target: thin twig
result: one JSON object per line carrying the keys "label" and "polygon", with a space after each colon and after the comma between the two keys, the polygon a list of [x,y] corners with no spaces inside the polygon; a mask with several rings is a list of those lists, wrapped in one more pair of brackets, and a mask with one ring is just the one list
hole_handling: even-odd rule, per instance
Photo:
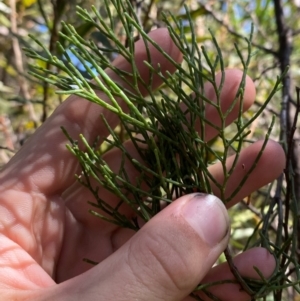
{"label": "thin twig", "polygon": [[249,294],[249,296],[253,296],[254,295],[254,291],[252,291],[246,283],[244,279],[243,279],[233,261],[232,257],[230,253],[229,247],[226,247],[225,251],[224,249],[224,254],[226,258],[228,265],[232,273],[238,282],[241,286],[241,287],[245,292]]}
{"label": "thin twig", "polygon": [[[62,18],[64,9],[66,4],[66,0],[53,0],[51,1],[52,5],[53,15],[54,15],[51,29],[50,30],[50,38],[48,48],[50,53],[55,54],[56,52],[56,43],[58,40],[58,30],[61,18]],[[47,119],[48,115],[48,104],[49,84],[46,82],[44,82],[43,93],[43,115],[42,113],[41,121],[43,122]],[[48,61],[46,67],[46,68],[51,70],[51,65]],[[48,25],[50,24],[46,23],[48,27]]]}
{"label": "thin twig", "polygon": [[8,147],[0,146],[0,149],[6,150],[10,152],[14,153],[16,152],[12,149]]}
{"label": "thin twig", "polygon": [[[280,140],[283,141],[285,150],[287,155],[291,157],[287,157],[285,170],[286,180],[286,192],[284,204],[278,202],[278,205],[281,211],[280,214],[281,216],[279,220],[282,224],[284,231],[284,242],[287,242],[284,252],[287,253],[292,241],[289,238],[288,227],[288,223],[290,212],[290,203],[292,202],[291,193],[291,189],[296,185],[300,185],[300,183],[295,183],[291,176],[290,162],[293,152],[289,150],[291,143],[290,137],[292,122],[290,114],[291,110],[291,106],[290,102],[291,96],[291,75],[289,70],[283,79],[282,98],[281,121],[281,127]],[[284,73],[286,69],[290,64],[290,58],[292,51],[292,30],[287,25],[287,20],[285,19],[284,8],[283,9],[284,4],[282,0],[273,0],[279,47],[278,54],[278,58],[280,65],[281,72]],[[282,289],[278,289],[274,294],[275,300],[280,301],[282,298]],[[283,269],[287,258],[283,255],[280,265]],[[283,210],[282,205],[285,205],[285,216],[283,221]],[[281,286],[284,282],[284,277],[280,282]],[[278,183],[282,188],[282,183],[278,182]],[[279,226],[279,230],[281,233],[281,229]],[[295,232],[293,235],[297,235]],[[300,240],[299,236],[298,240]]]}
{"label": "thin twig", "polygon": [[[211,8],[207,5],[200,2],[199,3],[199,4],[206,12],[207,13],[212,16],[215,21],[222,26],[231,34],[236,37],[240,39],[244,39],[244,35],[240,34],[234,30],[227,24],[221,19],[218,17],[216,15]],[[261,45],[254,42],[252,42],[252,45],[257,48],[263,51],[268,54],[271,54],[276,57],[278,56],[278,53],[272,49],[261,46]]]}
{"label": "thin twig", "polygon": [[30,119],[35,123],[36,126],[38,120],[32,104],[30,100],[31,96],[29,92],[29,88],[27,82],[24,77],[23,74],[25,73],[24,70],[22,54],[17,36],[18,36],[17,16],[16,5],[16,0],[10,0],[11,16],[10,20],[11,24],[11,31],[13,35],[12,38],[12,43],[15,60],[16,70],[17,68],[18,77],[20,88],[22,95],[26,101],[26,107],[29,113],[29,114]]}

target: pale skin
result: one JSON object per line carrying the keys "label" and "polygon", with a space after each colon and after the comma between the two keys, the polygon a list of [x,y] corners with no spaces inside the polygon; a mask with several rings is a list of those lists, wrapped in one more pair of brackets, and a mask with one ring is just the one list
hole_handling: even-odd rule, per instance
{"label": "pale skin", "polygon": [[[188,296],[200,282],[214,281],[233,277],[226,264],[212,268],[213,264],[225,248],[229,238],[229,222],[225,208],[219,199],[202,195],[186,195],[175,201],[156,216],[137,233],[100,220],[90,215],[87,201],[92,199],[89,191],[75,181],[74,174],[81,171],[75,158],[65,148],[67,141],[59,126],[63,126],[75,140],[81,132],[92,143],[97,136],[103,137],[108,134],[99,116],[103,113],[112,127],[117,126],[118,120],[116,116],[98,106],[76,96],[71,96],[62,104],[25,144],[6,166],[0,175],[0,295],[2,300],[150,300],[193,300]],[[275,179],[282,172],[285,162],[283,150],[277,143],[270,140],[255,169],[243,187],[227,206],[232,206],[257,189]],[[235,258],[235,264],[243,276],[259,278],[252,265],[260,268],[265,277],[270,277],[275,267],[275,261],[272,255],[262,248],[255,248]],[[226,109],[232,102],[242,75],[239,70],[227,70],[222,97],[222,109]],[[150,33],[152,38],[178,63],[183,58],[164,28]],[[249,300],[249,296],[237,285],[229,284],[212,288],[211,292],[223,300]],[[237,166],[248,168],[255,159],[262,142],[258,142],[243,150]],[[147,83],[148,69],[143,63],[146,54],[143,42],[136,42],[136,61],[142,77]],[[251,79],[247,78],[244,103],[244,110],[248,109],[255,100],[255,88]],[[174,67],[154,49],[150,49],[154,67],[160,62],[162,70],[174,72]],[[225,195],[230,195],[245,172],[244,168],[236,168],[229,181]],[[113,150],[105,156],[111,167],[117,169],[119,157],[118,150]],[[209,169],[218,181],[222,181],[222,168],[217,164]],[[101,197],[113,205],[118,201],[116,197],[101,189]],[[218,116],[212,107],[208,107],[206,115],[213,123],[218,124]],[[130,71],[129,65],[120,57],[113,63],[120,68]],[[217,134],[214,129],[207,127],[205,136],[210,140]],[[235,108],[227,120],[228,125],[237,117],[239,109]],[[94,267],[82,261],[85,257],[100,263]],[[206,93],[214,100],[215,96],[210,85],[206,85]],[[112,78],[122,84],[119,78],[112,71],[106,70]],[[133,212],[124,206],[122,210],[129,217],[133,217]],[[129,141],[125,145],[132,154],[137,154]],[[128,162],[128,172],[134,180],[135,172]],[[153,90],[160,85],[159,78],[154,78]],[[218,190],[214,188],[214,195],[219,196]],[[210,299],[199,293],[204,300]],[[108,99],[99,92],[102,99]]]}

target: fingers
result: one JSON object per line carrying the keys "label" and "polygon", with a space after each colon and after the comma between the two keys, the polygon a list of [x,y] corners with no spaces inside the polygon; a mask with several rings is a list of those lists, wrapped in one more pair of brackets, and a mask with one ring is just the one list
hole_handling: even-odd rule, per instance
{"label": "fingers", "polygon": [[[256,94],[255,86],[251,78],[247,76],[245,80],[244,95],[243,99],[236,99],[236,96],[240,87],[243,75],[243,71],[236,69],[229,69],[225,71],[223,86],[219,97],[221,112],[224,117],[226,114],[225,125],[231,124],[238,116],[240,111],[244,112],[248,110],[254,102]],[[218,134],[216,127],[222,128],[222,122],[220,113],[216,107],[206,102],[205,107],[205,119],[212,123],[215,127],[210,126],[208,122],[205,125],[205,130],[204,137],[205,141],[208,141]],[[207,82],[204,87],[204,95],[213,103],[217,104],[218,100],[215,89],[210,82]],[[220,85],[222,78],[222,73],[218,73],[215,78],[216,86]],[[201,133],[201,124],[199,118],[195,124],[196,129]],[[186,110],[186,105],[182,103],[182,109]]]}
{"label": "fingers", "polygon": [[104,300],[141,300],[145,301],[159,300],[170,301],[181,300],[190,293],[207,273],[227,244],[229,235],[229,221],[225,207],[218,199],[210,195],[192,194],[180,198],[166,208],[147,223],[144,227],[119,249],[109,257],[98,265],[82,275],[60,284],[55,300],[73,300],[75,294],[85,292],[85,300],[94,300],[99,296]]}
{"label": "fingers", "polygon": [[[229,208],[253,192],[274,180],[281,174],[285,166],[285,154],[281,146],[277,143],[271,140],[269,140],[259,159],[257,159],[262,148],[263,141],[259,141],[242,150],[236,165],[232,173],[227,180],[223,201],[230,201],[225,205]],[[210,166],[209,171],[217,183],[224,185],[224,171],[221,163]],[[211,182],[213,193],[219,197],[223,196],[220,190],[215,184]],[[227,171],[229,171],[236,157],[232,156],[226,162]],[[249,175],[245,182],[243,182],[244,178],[248,173]],[[238,189],[238,192],[232,197],[233,193]],[[254,167],[253,171],[249,174],[249,170]]]}
{"label": "fingers", "polygon": [[[234,264],[242,277],[250,278],[252,279],[261,280],[261,278],[255,270],[254,267],[258,268],[262,275],[267,279],[271,276],[274,271],[276,266],[276,262],[273,255],[263,248],[253,248],[242,253],[233,259]],[[237,300],[242,301],[246,301],[250,300],[250,296],[243,290],[239,284],[227,283],[222,283],[224,284],[215,285],[208,288],[207,291],[217,297],[217,300],[228,301]],[[203,284],[225,280],[235,280],[234,276],[231,272],[227,263],[224,263],[211,269],[211,270],[205,277],[201,283]],[[196,294],[206,301],[212,300],[203,291]]]}
{"label": "fingers", "polygon": [[[59,193],[74,181],[74,176],[78,167],[77,159],[70,155],[69,151],[65,147],[67,140],[60,128],[62,125],[67,130],[72,138],[76,140],[81,132],[92,143],[98,135],[103,138],[107,136],[107,130],[99,114],[104,114],[111,127],[114,128],[118,122],[117,116],[97,105],[73,95],[66,100],[41,127],[36,132],[20,151],[10,162],[6,167],[6,169],[1,175],[10,185],[19,183],[24,181],[25,189],[48,194],[55,194]],[[181,61],[182,55],[169,36],[167,29],[159,29],[149,34],[154,41],[177,62]],[[135,46],[135,59],[137,68],[146,83],[150,82],[149,69],[143,62],[148,60],[147,52],[143,41],[138,41]],[[154,68],[159,64],[163,73],[169,72],[173,73],[175,68],[164,56],[151,45],[149,45],[151,56],[151,62]],[[125,59],[120,57],[116,61],[114,65],[128,72],[132,71],[130,65]],[[126,84],[110,69],[106,71],[113,81],[123,84],[128,88]],[[158,76],[153,77],[152,87],[155,88],[159,86],[161,82]],[[102,93],[97,93],[102,100],[109,102],[107,96]],[[19,179],[15,178],[15,168],[18,169]],[[147,92],[140,83],[139,84],[142,93]],[[120,106],[126,111],[124,104],[120,102]],[[10,182],[9,173],[14,177]]]}

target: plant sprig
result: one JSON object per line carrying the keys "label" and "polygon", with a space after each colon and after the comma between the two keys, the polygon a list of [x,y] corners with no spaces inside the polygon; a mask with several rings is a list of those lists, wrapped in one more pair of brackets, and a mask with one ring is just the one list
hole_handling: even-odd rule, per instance
{"label": "plant sprig", "polygon": [[[196,34],[193,29],[193,21],[186,6],[186,20],[190,29],[191,39],[187,40],[183,22],[170,14],[164,14],[164,21],[172,39],[183,55],[183,64],[177,63],[144,31],[129,1],[113,0],[109,2],[105,0],[107,20],[94,8],[89,12],[78,7],[78,16],[86,22],[90,23],[112,43],[112,48],[99,47],[92,41],[83,39],[76,31],[72,25],[63,23],[63,32],[59,35],[69,43],[68,49],[58,44],[62,57],[53,56],[37,38],[31,37],[43,49],[43,56],[33,49],[25,48],[27,56],[56,67],[57,72],[33,65],[30,74],[39,79],[56,86],[60,89],[57,94],[73,94],[99,105],[117,115],[121,126],[139,154],[139,160],[131,156],[124,146],[124,140],[102,115],[103,121],[110,135],[99,148],[96,142],[92,145],[80,134],[84,148],[80,148],[78,142],[68,135],[67,129],[62,129],[71,143],[67,147],[78,160],[82,168],[82,173],[77,176],[78,181],[93,193],[94,200],[87,200],[91,206],[90,212],[94,216],[123,227],[139,230],[138,217],[146,221],[150,219],[162,209],[162,204],[167,205],[174,199],[191,192],[213,193],[211,184],[219,189],[222,201],[226,204],[237,194],[259,161],[263,153],[275,121],[273,117],[261,148],[254,162],[230,196],[225,197],[226,185],[232,173],[237,166],[240,153],[249,133],[249,127],[261,114],[280,87],[282,77],[278,77],[272,90],[263,105],[250,119],[246,119],[243,114],[245,84],[248,67],[254,54],[252,50],[253,26],[249,38],[245,38],[245,46],[242,50],[235,44],[235,49],[243,67],[243,75],[231,106],[224,113],[221,108],[221,96],[226,74],[221,48],[211,31],[211,37],[215,52],[213,58],[205,47],[198,48]],[[231,282],[238,282],[253,297],[265,296],[269,291],[279,288],[278,284],[285,275],[285,271],[279,268],[270,280],[265,280],[258,269],[261,281],[255,281],[241,277],[231,261],[230,255],[227,251],[228,262],[237,279]],[[146,83],[142,80],[134,59],[135,43],[137,37],[143,40],[147,53],[147,60],[143,63],[148,67],[150,80]],[[177,68],[176,74],[162,73],[159,65],[153,65],[149,45],[154,47],[170,62]],[[104,159],[104,153],[112,148],[119,148],[122,158],[118,172],[113,171]],[[222,153],[216,151],[213,144],[208,142],[205,136],[205,130],[208,126],[213,128],[219,133],[218,138],[222,145]],[[131,66],[131,72],[126,72],[110,64],[109,56],[113,53],[121,55]],[[222,183],[217,182],[209,170],[209,166],[218,160],[222,165],[224,178]],[[229,136],[225,129],[227,116],[238,106],[238,117],[232,128],[234,135]],[[119,202],[114,208],[101,198],[101,192],[104,188],[118,197]],[[220,125],[216,125],[206,117],[206,106],[213,106],[219,114]],[[85,78],[72,62],[68,50],[79,59],[92,81]],[[117,20],[122,23],[127,45],[123,45],[115,34],[114,25]],[[265,237],[260,242],[280,257],[281,250]],[[135,212],[136,218],[130,219],[118,210],[124,203]],[[212,85],[216,98],[214,102],[205,94],[204,81],[208,81]],[[130,179],[125,167],[127,161],[138,171],[137,179]],[[153,76],[158,76],[164,84],[158,91],[151,91]],[[110,69],[123,80],[123,85],[110,79],[105,69]],[[226,162],[228,157],[233,151],[234,155],[233,165],[227,167]],[[209,295],[207,288],[220,282],[202,285],[198,287]],[[121,99],[127,106],[128,112],[123,111],[117,99]],[[150,95],[146,99],[139,89],[141,85]],[[104,93],[110,101],[110,104],[99,97],[99,92]],[[217,83],[215,75],[219,70],[222,79]],[[196,122],[200,123],[200,130],[195,128]],[[110,5],[114,7],[113,13]]]}

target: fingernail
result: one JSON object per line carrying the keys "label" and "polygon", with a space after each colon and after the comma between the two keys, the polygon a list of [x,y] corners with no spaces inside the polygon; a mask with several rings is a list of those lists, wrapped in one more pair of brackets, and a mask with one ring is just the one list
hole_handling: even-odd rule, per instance
{"label": "fingernail", "polygon": [[182,213],[186,220],[191,226],[206,243],[211,247],[213,247],[224,239],[227,235],[229,231],[229,220],[226,208],[220,199],[212,195],[198,193],[191,196],[193,197],[183,206]]}

